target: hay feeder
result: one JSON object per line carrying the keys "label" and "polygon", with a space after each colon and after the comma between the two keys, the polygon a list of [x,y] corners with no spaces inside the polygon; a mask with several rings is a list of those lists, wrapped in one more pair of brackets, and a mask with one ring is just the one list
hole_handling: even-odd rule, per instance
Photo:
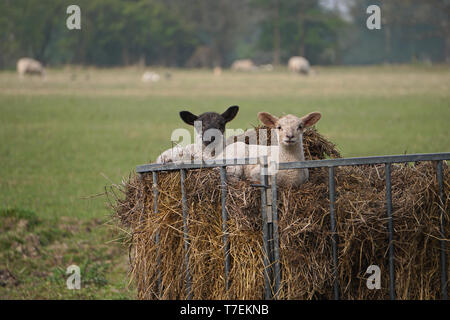
{"label": "hay feeder", "polygon": [[[278,188],[275,176],[262,175],[259,184],[243,181],[227,180],[225,164],[206,162],[196,164],[138,165],[136,175],[131,176],[120,188],[125,194],[125,198],[115,197],[114,212],[120,223],[129,230],[131,277],[137,286],[139,299],[411,299],[447,299],[448,276],[447,257],[450,176],[446,160],[450,160],[450,153],[405,155],[358,158],[342,158],[333,145],[313,129],[305,132],[305,154],[308,161],[279,164],[279,170],[309,168],[310,180],[299,188]],[[366,284],[370,276],[365,271],[374,264],[381,270],[381,289],[370,290]],[[261,170],[267,170],[267,162],[261,161]]]}

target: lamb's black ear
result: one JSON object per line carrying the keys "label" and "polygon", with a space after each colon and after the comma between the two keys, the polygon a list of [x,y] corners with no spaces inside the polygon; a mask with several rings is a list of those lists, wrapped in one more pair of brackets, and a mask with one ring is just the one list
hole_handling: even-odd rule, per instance
{"label": "lamb's black ear", "polygon": [[182,111],[179,113],[182,120],[186,123],[190,125],[194,125],[194,123],[198,118],[199,117],[195,115],[188,111]]}
{"label": "lamb's black ear", "polygon": [[222,112],[222,117],[224,118],[226,122],[228,122],[234,119],[237,114],[239,110],[239,107],[237,106],[230,106],[223,114]]}

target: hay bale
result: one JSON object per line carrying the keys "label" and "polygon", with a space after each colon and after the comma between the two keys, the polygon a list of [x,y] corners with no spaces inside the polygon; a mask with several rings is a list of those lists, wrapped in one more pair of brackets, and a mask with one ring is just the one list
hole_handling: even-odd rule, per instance
{"label": "hay bale", "polygon": [[[220,178],[216,169],[188,171],[185,183],[189,210],[190,261],[194,299],[259,299],[263,297],[263,256],[260,214],[260,191],[245,181],[228,181],[227,204],[231,263],[229,291],[225,291],[220,190]],[[139,299],[186,299],[184,263],[183,223],[181,203],[180,177],[178,172],[159,173],[159,214],[153,214],[153,188],[151,175],[132,176],[120,187],[126,197],[116,197],[114,209],[119,222],[130,230],[130,250],[131,278],[137,286]],[[336,167],[336,212],[338,243],[338,271],[342,299],[389,299],[389,284],[387,251],[388,243],[385,197],[384,166]],[[392,165],[392,189],[395,250],[396,291],[398,299],[438,299],[440,295],[440,280],[439,207],[435,167],[430,162],[411,165]],[[281,299],[333,299],[332,264],[327,169],[319,168],[310,171],[310,180],[299,188],[279,188],[279,222],[282,281]],[[340,157],[333,144],[311,129],[305,136],[305,152],[307,159],[322,159],[326,157]],[[374,263],[381,268],[382,290],[367,290],[365,270]],[[444,164],[446,196],[444,206],[447,222],[450,202],[449,190],[450,180],[448,167]],[[160,296],[156,289],[160,271],[163,289]],[[154,241],[158,234],[160,241],[159,248]],[[450,226],[446,223],[446,235]]]}

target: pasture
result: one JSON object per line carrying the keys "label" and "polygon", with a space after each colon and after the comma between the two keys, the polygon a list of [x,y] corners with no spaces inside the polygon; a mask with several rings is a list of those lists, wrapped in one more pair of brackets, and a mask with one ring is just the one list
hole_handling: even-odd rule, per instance
{"label": "pasture", "polygon": [[[290,113],[302,115],[312,111],[321,111],[323,116],[317,127],[319,132],[335,143],[344,157],[413,153],[450,152],[450,66],[385,66],[368,67],[324,67],[316,69],[317,75],[306,77],[290,74],[283,67],[270,72],[241,73],[226,71],[218,78],[209,70],[169,70],[171,78],[164,77],[165,70],[155,70],[162,75],[160,82],[144,83],[139,79],[144,70],[136,68],[98,69],[69,67],[49,70],[45,81],[35,78],[20,80],[14,71],[0,72],[0,219],[26,219],[21,212],[31,212],[40,223],[35,234],[63,229],[65,224],[76,224],[80,232],[70,231],[71,237],[66,238],[63,233],[47,244],[71,242],[60,261],[49,263],[49,251],[32,259],[14,251],[12,232],[1,241],[0,270],[11,270],[21,281],[15,286],[0,286],[0,298],[32,298],[36,297],[71,298],[74,294],[64,288],[65,279],[60,272],[73,262],[82,263],[82,255],[95,247],[119,246],[109,242],[118,237],[103,222],[110,220],[103,187],[120,181],[131,173],[136,165],[153,161],[160,152],[170,147],[170,135],[174,128],[190,128],[179,119],[178,112],[184,110],[199,113],[210,111],[223,112],[229,105],[240,105],[240,112],[227,128],[250,128],[257,123],[256,115],[259,110],[279,115]],[[133,291],[122,289],[126,282],[126,252],[125,248],[105,256],[104,251],[88,259],[100,265],[107,284],[97,290],[97,282],[93,281],[89,290],[76,293],[76,298],[134,298]],[[33,273],[36,268],[57,269],[54,282]],[[77,242],[85,243],[87,247],[77,253]],[[12,231],[1,222],[0,231]],[[103,259],[108,260],[108,268],[102,264]],[[94,218],[101,222],[90,226]],[[89,224],[89,233],[84,224]],[[45,229],[46,224],[54,227]]]}

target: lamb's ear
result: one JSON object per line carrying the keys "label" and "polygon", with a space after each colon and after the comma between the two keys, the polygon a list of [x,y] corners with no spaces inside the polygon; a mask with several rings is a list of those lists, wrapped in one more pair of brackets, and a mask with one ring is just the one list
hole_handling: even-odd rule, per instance
{"label": "lamb's ear", "polygon": [[190,125],[194,125],[194,123],[198,118],[199,117],[195,115],[188,111],[182,111],[179,113],[182,120],[186,123]]}
{"label": "lamb's ear", "polygon": [[266,126],[270,128],[271,128],[275,127],[277,122],[280,119],[274,116],[269,113],[265,112],[259,112],[258,115],[258,119]]}
{"label": "lamb's ear", "polygon": [[224,112],[223,112],[221,116],[225,119],[226,122],[228,122],[234,119],[237,114],[239,110],[239,107],[237,106],[231,106]]}
{"label": "lamb's ear", "polygon": [[309,127],[313,125],[319,121],[321,117],[321,113],[317,112],[312,112],[307,115],[301,118],[302,121],[304,125],[304,127]]}

